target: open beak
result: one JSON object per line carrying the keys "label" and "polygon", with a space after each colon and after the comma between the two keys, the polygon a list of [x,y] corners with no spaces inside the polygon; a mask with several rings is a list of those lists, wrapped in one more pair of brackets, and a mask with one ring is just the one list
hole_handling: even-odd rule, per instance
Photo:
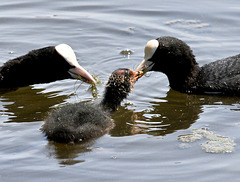
{"label": "open beak", "polygon": [[134,85],[137,81],[137,80],[143,76],[144,75],[143,71],[134,71],[130,70],[130,71],[132,75],[131,80],[130,78],[131,82],[131,86],[133,90],[134,89]]}
{"label": "open beak", "polygon": [[137,71],[142,71],[143,73],[144,74],[149,71],[151,70],[154,65],[154,63],[150,61],[144,59],[138,66],[136,70]]}
{"label": "open beak", "polygon": [[69,69],[68,73],[73,77],[73,78],[78,79],[84,82],[91,84],[95,84],[95,80],[94,79],[84,68],[79,65],[80,66],[78,66],[74,68]]}
{"label": "open beak", "polygon": [[133,71],[131,70],[133,77],[132,81],[133,79],[133,83],[134,83],[145,74],[144,73],[143,71]]}

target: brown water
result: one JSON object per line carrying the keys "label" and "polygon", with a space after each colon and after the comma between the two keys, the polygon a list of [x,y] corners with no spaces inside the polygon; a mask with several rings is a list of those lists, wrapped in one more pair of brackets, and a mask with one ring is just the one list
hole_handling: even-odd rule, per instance
{"label": "brown water", "polygon": [[[135,88],[119,109],[113,116],[116,126],[110,133],[96,140],[86,144],[68,145],[48,142],[39,129],[47,113],[53,108],[64,103],[94,100],[88,89],[89,85],[71,80],[59,81],[47,84],[39,84],[0,94],[0,181],[91,181],[137,181],[238,181],[240,176],[240,146],[240,101],[239,97],[225,97],[182,94],[169,89],[167,77],[160,73],[151,73],[136,82]],[[148,40],[162,36],[174,36],[187,42],[191,47],[200,65],[222,58],[240,53],[240,3],[236,0],[208,1],[182,1],[178,0],[170,1],[165,0],[157,1],[149,0],[144,2],[136,1],[77,1],[45,1],[41,0],[31,1],[10,1],[2,0],[0,7],[0,46],[1,66],[6,60],[25,54],[30,50],[50,45],[56,45],[60,43],[67,43],[74,49],[80,64],[90,72],[98,75],[100,80],[105,84],[110,73],[117,68],[124,67],[134,69],[143,58],[143,49]],[[178,140],[179,136],[191,134],[193,129],[206,128],[210,131],[233,140],[236,144],[232,153],[209,153],[202,149],[200,145],[208,142],[206,138],[190,143],[185,143]],[[124,55],[119,52],[128,49],[132,51],[131,55]],[[101,99],[104,87],[99,85],[98,94]]]}

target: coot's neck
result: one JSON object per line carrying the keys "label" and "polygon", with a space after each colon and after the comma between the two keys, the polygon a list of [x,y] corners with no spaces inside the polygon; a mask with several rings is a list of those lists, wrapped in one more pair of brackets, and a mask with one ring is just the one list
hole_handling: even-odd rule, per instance
{"label": "coot's neck", "polygon": [[117,110],[118,106],[120,106],[120,105],[124,98],[125,99],[130,92],[131,91],[131,87],[128,79],[125,83],[119,83],[115,80],[116,81],[112,81],[110,80],[107,85],[105,89],[105,91],[103,99],[100,104],[100,105],[105,111],[110,113],[111,114]]}
{"label": "coot's neck", "polygon": [[55,47],[51,46],[50,47],[46,47],[38,50],[34,50],[23,56],[7,61],[0,69],[0,88],[11,88],[30,85],[40,83],[47,83],[52,81],[59,80],[70,77],[67,71],[70,68],[66,68],[65,74],[59,73],[57,68],[62,66],[60,64],[67,64],[66,61],[58,61],[64,59],[56,52]]}
{"label": "coot's neck", "polygon": [[182,70],[183,69],[178,69],[173,72],[167,73],[168,79],[169,79],[170,87],[175,90],[182,92],[191,92],[192,89],[197,86],[197,78],[199,74],[200,70],[200,68],[197,63],[186,69]]}
{"label": "coot's neck", "polygon": [[186,43],[180,40],[173,37],[161,37],[157,39],[159,43],[158,49],[155,53],[152,58],[156,64],[153,68],[153,70],[155,66],[155,71],[160,71],[166,74],[169,80],[170,85],[172,89],[183,92],[188,92],[189,89],[193,87],[196,83],[198,75],[199,75],[200,69],[195,59],[195,57],[190,48]]}

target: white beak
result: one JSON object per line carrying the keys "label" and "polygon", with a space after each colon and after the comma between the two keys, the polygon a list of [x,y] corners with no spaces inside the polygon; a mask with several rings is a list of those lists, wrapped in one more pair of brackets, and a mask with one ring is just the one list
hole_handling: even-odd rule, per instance
{"label": "white beak", "polygon": [[69,71],[68,71],[71,76],[76,79],[79,79],[83,81],[88,83],[93,84],[95,83],[95,81],[91,75],[82,67],[80,65],[74,68],[69,69]]}
{"label": "white beak", "polygon": [[139,65],[136,70],[137,71],[143,71],[145,74],[146,72],[151,70],[155,63],[152,62],[144,59]]}

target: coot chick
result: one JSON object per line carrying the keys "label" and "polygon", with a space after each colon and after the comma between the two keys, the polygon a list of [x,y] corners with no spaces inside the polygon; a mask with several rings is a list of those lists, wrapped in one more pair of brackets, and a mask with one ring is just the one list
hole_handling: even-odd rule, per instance
{"label": "coot chick", "polygon": [[8,61],[0,68],[0,88],[14,88],[19,87],[26,86],[39,83],[48,83],[53,81],[65,79],[70,78],[79,78],[84,81],[89,83],[93,83],[95,82],[91,75],[83,68],[78,64],[75,54],[71,47],[65,44],[59,44],[61,45],[47,47],[30,51],[28,54],[24,55]]}
{"label": "coot chick", "polygon": [[240,93],[240,54],[235,56],[230,57],[213,62],[200,67],[196,61],[191,49],[187,44],[180,40],[176,38],[172,37],[161,37],[155,40],[150,40],[147,44],[145,48],[145,55],[144,59],[141,63],[137,68],[137,72],[140,70],[144,72],[151,71],[158,71],[162,72],[167,75],[171,88],[177,91],[185,93],[206,94],[238,95],[239,97]]}
{"label": "coot chick", "polygon": [[140,73],[127,69],[118,69],[113,72],[110,76],[107,84],[105,90],[104,96],[101,102],[97,104],[84,103],[80,102],[81,103],[68,104],[54,111],[48,116],[43,125],[41,129],[45,134],[50,141],[65,143],[86,141],[87,140],[102,136],[115,126],[110,116],[116,111],[122,100],[126,98],[130,91],[133,85],[140,76]]}

